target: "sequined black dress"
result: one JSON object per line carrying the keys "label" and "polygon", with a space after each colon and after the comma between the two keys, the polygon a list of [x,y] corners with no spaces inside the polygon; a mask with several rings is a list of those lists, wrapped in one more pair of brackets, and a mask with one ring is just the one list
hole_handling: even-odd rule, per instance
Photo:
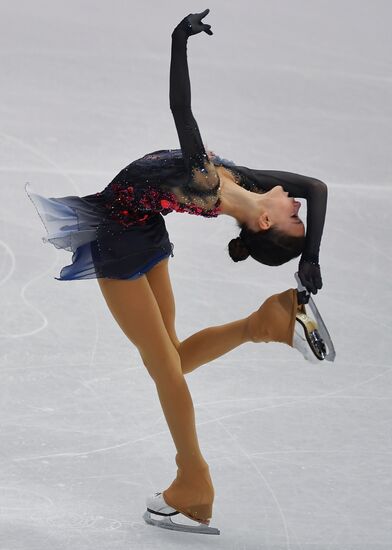
{"label": "sequined black dress", "polygon": [[[25,189],[36,208],[47,231],[43,241],[73,252],[72,263],[62,268],[58,280],[87,279],[101,277],[132,279],[139,277],[164,258],[173,256],[173,246],[165,226],[164,216],[174,211],[207,217],[217,217],[220,211],[220,184],[210,167],[199,174],[195,171],[196,177],[201,176],[198,184],[194,178],[188,182],[181,149],[155,151],[133,162],[121,171],[103,191],[82,197],[74,196],[48,198],[32,191],[31,184],[26,184]],[[214,164],[232,163],[215,155]],[[208,187],[212,178],[214,182],[213,187]]]}
{"label": "sequined black dress", "polygon": [[26,184],[25,189],[36,208],[47,231],[43,241],[73,252],[72,263],[62,268],[58,280],[86,279],[104,277],[120,279],[134,279],[140,277],[161,260],[172,255],[174,246],[170,239],[165,225],[164,216],[173,211],[208,217],[217,217],[220,212],[220,181],[216,166],[222,165],[230,170],[238,184],[251,191],[263,192],[281,184],[292,196],[307,198],[308,204],[306,242],[302,257],[317,261],[326,208],[326,192],[314,178],[288,172],[267,170],[254,170],[244,167],[205,150],[196,121],[191,110],[191,94],[187,58],[187,28],[181,22],[172,33],[170,76],[170,106],[174,119],[181,148],[155,151],[135,160],[121,171],[104,190],[88,196],[45,197],[33,191],[30,185]]}

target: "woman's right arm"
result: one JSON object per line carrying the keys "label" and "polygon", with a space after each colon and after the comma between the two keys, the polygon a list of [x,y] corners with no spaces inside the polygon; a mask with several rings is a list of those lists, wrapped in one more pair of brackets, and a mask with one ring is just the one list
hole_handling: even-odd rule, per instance
{"label": "woman's right arm", "polygon": [[190,14],[177,25],[172,34],[170,73],[170,89],[169,94],[170,108],[172,112],[176,127],[183,156],[185,167],[189,175],[189,179],[202,190],[210,191],[219,187],[219,177],[213,164],[209,160],[202,141],[198,126],[191,109],[191,90],[187,57],[187,41],[189,36],[204,31],[208,34],[213,35],[209,25],[201,23],[201,19],[210,11],[208,9],[199,14]]}

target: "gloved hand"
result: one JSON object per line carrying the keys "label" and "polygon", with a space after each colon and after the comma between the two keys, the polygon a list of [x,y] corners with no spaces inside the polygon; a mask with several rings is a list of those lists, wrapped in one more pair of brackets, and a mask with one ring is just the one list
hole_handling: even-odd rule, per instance
{"label": "gloved hand", "polygon": [[210,35],[213,35],[213,32],[209,29],[211,29],[211,25],[201,23],[201,19],[204,18],[211,10],[207,9],[200,13],[190,14],[181,21],[178,25],[175,30],[178,28],[182,28],[185,32],[188,37],[192,35],[197,34],[203,31]]}
{"label": "gloved hand", "polygon": [[318,290],[322,288],[323,285],[320,270],[320,265],[316,262],[304,260],[301,259],[299,263],[298,274],[302,284],[310,293],[317,294]]}

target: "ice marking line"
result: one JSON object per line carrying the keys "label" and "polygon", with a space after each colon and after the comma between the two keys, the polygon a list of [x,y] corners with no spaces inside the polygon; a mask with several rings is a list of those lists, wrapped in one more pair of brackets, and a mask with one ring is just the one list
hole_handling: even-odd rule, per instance
{"label": "ice marking line", "polygon": [[[33,369],[38,370],[43,369],[52,371],[56,368],[68,368],[70,364],[64,363],[57,363],[54,365],[45,365],[37,364],[39,365],[30,364],[27,366],[25,365],[21,366],[17,365],[10,367],[5,367],[1,369],[2,373],[10,372],[23,371],[32,371]],[[140,372],[140,366],[134,367],[128,367],[119,372],[114,374],[120,375],[129,371],[135,371]],[[80,363],[73,363],[74,366],[84,367],[84,362]],[[98,377],[92,380],[97,381],[104,379],[104,377]]]}
{"label": "ice marking line", "polygon": [[17,334],[0,334],[0,338],[23,338],[27,336],[32,336],[37,333],[42,331],[48,324],[48,320],[46,316],[40,309],[29,302],[25,297],[25,292],[28,286],[40,278],[51,270],[57,261],[50,267],[50,270],[45,271],[40,275],[31,279],[24,285],[22,287],[20,294],[20,296],[25,304],[35,311],[41,316],[43,320],[43,324],[39,327],[29,332],[24,332]]}
{"label": "ice marking line", "polygon": [[37,460],[45,458],[57,458],[68,457],[87,456],[103,452],[115,450],[138,442],[143,441],[156,437],[160,435],[167,435],[169,430],[165,429],[165,430],[151,434],[132,440],[128,440],[122,443],[121,443],[107,447],[89,450],[82,452],[67,452],[44,455],[25,457],[14,458],[12,462],[23,462],[33,460]]}
{"label": "ice marking line", "polygon": [[1,131],[0,132],[0,136],[9,141],[14,142],[23,148],[29,151],[35,155],[39,158],[45,161],[57,170],[59,174],[63,175],[71,184],[75,189],[78,195],[82,194],[75,181],[69,176],[65,170],[49,157],[43,153],[37,148],[26,142],[16,137]]}
{"label": "ice marking line", "polygon": [[[260,401],[277,400],[290,398],[293,399],[308,399],[315,396],[304,396],[300,395],[296,396],[290,395],[281,395],[277,396],[269,396],[249,398],[236,398],[223,400],[219,400],[206,402],[198,402],[197,405],[202,406],[208,405],[208,406],[221,404],[228,403],[240,404],[242,402]],[[329,398],[338,399],[370,400],[390,401],[392,397],[366,396],[342,395],[338,395],[336,396],[329,396]]]}
{"label": "ice marking line", "polygon": [[[33,495],[43,500],[48,502],[50,505],[54,506],[54,502],[50,498],[46,496],[27,489],[14,487],[4,486],[0,486],[0,491],[13,491],[23,495],[24,494]],[[9,508],[7,507],[7,509],[11,509]]]}
{"label": "ice marking line", "polygon": [[[21,462],[46,458],[52,458],[69,456],[71,457],[84,456],[112,450],[134,444],[141,441],[145,441],[149,439],[154,438],[160,435],[167,435],[167,430],[157,432],[136,439],[127,441],[116,445],[83,452],[73,452],[57,453],[53,454],[18,458],[12,459],[16,462]],[[202,426],[222,421],[227,418],[236,417],[258,411],[268,410],[288,406],[302,402],[307,402],[321,398],[327,398],[334,395],[339,392],[343,391],[348,388],[343,387],[342,389],[317,396],[311,397],[299,398],[293,401],[275,405],[271,405],[266,407],[259,407],[248,410],[213,418],[202,422],[196,422],[197,426]],[[349,388],[354,388],[360,386],[385,375],[390,369],[386,372],[379,374],[359,383],[347,387]],[[195,404],[195,408],[199,405]]]}
{"label": "ice marking line", "polygon": [[[33,460],[38,460],[44,458],[49,458],[85,456],[98,453],[117,449],[143,441],[154,438],[161,435],[167,435],[167,430],[162,431],[147,435],[133,440],[129,440],[119,444],[107,447],[81,452],[69,452],[35,456],[28,457],[14,458],[12,462],[23,462]],[[224,416],[212,418],[212,419],[200,422],[196,422],[197,427],[219,422],[227,418],[236,417],[254,412],[259,411],[288,406],[300,402],[304,402],[328,397],[346,389],[344,388],[318,396],[302,398],[297,399],[294,401],[266,407],[261,407]],[[384,376],[386,372],[383,373],[348,387],[350,388],[357,387],[380,377]],[[198,405],[194,404],[195,408]]]}
{"label": "ice marking line", "polygon": [[[0,281],[0,286],[2,286],[9,279],[10,279],[15,270],[16,261],[15,259],[15,255],[9,245],[5,242],[1,240],[0,241],[0,245],[3,246],[8,253],[11,259],[11,264],[9,273],[5,275],[5,277],[1,280]],[[5,260],[5,255],[4,257],[4,262]]]}
{"label": "ice marking line", "polygon": [[[380,249],[372,243],[372,244],[366,242],[357,237],[356,237],[354,233],[352,233],[349,238],[355,241],[362,247],[366,245],[370,248],[375,251],[386,259],[386,260],[391,261],[391,255]],[[335,227],[334,230],[344,235],[344,239],[347,239],[347,235],[345,231],[344,230],[337,227]],[[362,316],[366,317],[365,315]]]}
{"label": "ice marking line", "polygon": [[[384,368],[385,370],[381,373],[350,386],[344,387],[325,394],[321,394],[318,396],[307,395],[303,396],[299,395],[298,396],[292,395],[266,396],[261,396],[250,398],[249,397],[208,401],[194,401],[194,406],[208,406],[227,402],[227,403],[244,401],[247,402],[261,400],[290,398],[298,400],[305,400],[329,397],[333,396],[339,398],[377,399],[392,399],[388,397],[380,397],[376,396],[374,397],[345,395],[341,396],[336,395],[336,394],[345,390],[354,388],[372,381],[387,374],[391,369],[390,367],[386,367],[382,364],[367,364],[362,366],[377,368]],[[345,363],[345,366],[354,366],[358,363]],[[253,361],[259,361],[259,359],[254,359]]]}
{"label": "ice marking line", "polygon": [[290,550],[291,547],[286,518],[282,508],[274,490],[260,470],[257,466],[252,458],[246,451],[240,443],[234,436],[232,432],[222,423],[219,420],[218,423],[223,430],[228,434],[230,438],[237,446],[242,453],[243,454],[262,480],[270,493],[275,503],[282,521],[285,533],[286,539],[286,548]]}
{"label": "ice marking line", "polygon": [[85,387],[93,394],[104,409],[108,417],[115,423],[116,422],[112,414],[108,408],[103,397],[97,393],[97,392],[90,384],[94,381],[92,378],[92,373],[93,363],[97,347],[99,331],[98,326],[97,316],[95,313],[91,305],[90,308],[90,313],[91,311],[90,320],[92,316],[94,320],[95,334],[95,338],[92,347],[90,359],[88,365],[90,376],[90,381],[83,378],[79,382]]}
{"label": "ice marking line", "polygon": [[[17,417],[14,422],[3,422],[3,428],[9,428],[8,434],[12,433],[13,429],[22,427],[27,428],[38,428],[42,427],[36,422],[32,422],[32,415],[26,415]],[[45,426],[45,431],[49,432],[52,431],[56,433],[77,434],[87,435],[85,436],[91,435],[92,431],[90,430],[84,430],[73,428],[63,428],[56,426]],[[41,411],[46,413],[45,409],[34,408]],[[24,419],[31,422],[20,422]],[[35,409],[30,406],[26,406],[26,408]]]}
{"label": "ice marking line", "polygon": [[[57,263],[57,259],[56,262],[51,265],[48,270],[46,270],[41,274],[31,279],[21,287],[20,296],[23,302],[30,308],[36,312],[42,317],[43,323],[40,327],[28,332],[10,334],[12,333],[0,333],[0,338],[20,338],[24,337],[31,336],[43,330],[48,324],[47,318],[43,312],[38,308],[29,302],[25,297],[25,293],[28,286],[52,270],[54,265]],[[15,264],[15,257],[11,249],[9,249],[13,260],[13,264]]]}
{"label": "ice marking line", "polygon": [[[338,393],[350,389],[358,387],[391,373],[391,369],[387,369],[387,370],[364,381],[323,394],[319,395],[306,397],[304,398],[300,397],[292,401],[278,404],[270,405],[263,407],[257,407],[243,411],[216,417],[212,420],[206,420],[196,424],[199,426],[206,425],[214,422],[214,421],[218,422],[225,419],[238,417],[242,415],[245,415],[259,411],[271,410],[274,409],[294,405],[305,402],[315,401],[319,399],[327,399],[334,396]],[[199,403],[194,402],[194,407],[199,406]]]}
{"label": "ice marking line", "polygon": [[[50,158],[35,147],[16,137],[0,131],[0,137],[15,143],[19,146],[31,152],[39,158],[45,160],[50,165],[60,171],[62,170],[60,166]],[[44,329],[48,325],[47,319],[43,313],[37,308],[33,308],[40,313],[44,320],[44,325],[29,333],[8,335],[0,335],[0,337],[23,337],[30,336]],[[28,303],[24,296],[25,289],[35,280],[40,277],[36,277],[27,282],[22,288],[21,296],[25,303],[31,307],[34,307]],[[74,180],[67,175],[66,173],[62,172],[64,176],[73,186],[78,194],[80,194],[78,187]],[[50,271],[44,271],[42,275],[44,275]],[[56,253],[56,263],[58,256]]]}

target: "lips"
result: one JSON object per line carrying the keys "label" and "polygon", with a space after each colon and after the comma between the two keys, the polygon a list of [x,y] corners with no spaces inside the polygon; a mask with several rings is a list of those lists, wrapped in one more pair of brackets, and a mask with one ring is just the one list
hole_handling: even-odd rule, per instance
{"label": "lips", "polygon": [[293,202],[295,209],[295,214],[297,215],[299,210],[301,207],[301,202],[297,201],[294,200]]}

